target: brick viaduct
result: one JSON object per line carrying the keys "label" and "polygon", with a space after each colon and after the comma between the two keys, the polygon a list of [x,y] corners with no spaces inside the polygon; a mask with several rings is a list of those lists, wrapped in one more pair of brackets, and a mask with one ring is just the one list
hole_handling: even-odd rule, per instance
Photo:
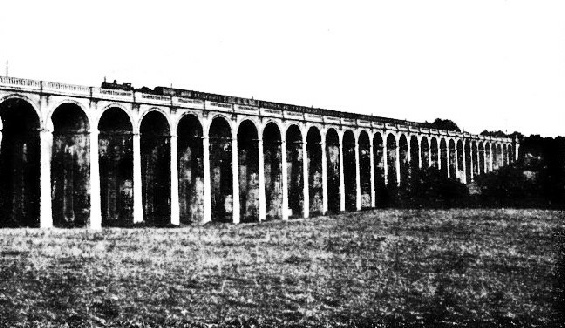
{"label": "brick viaduct", "polygon": [[447,177],[466,183],[481,174],[516,161],[519,147],[516,139],[479,136],[464,132],[428,129],[414,122],[203,93],[194,91],[164,88],[134,90],[99,88],[0,76],[0,140],[0,226],[39,226],[43,228],[85,226],[93,229],[142,223],[156,226],[202,223],[213,221],[234,223],[309,216],[376,207],[379,202],[379,191],[388,184],[398,184],[414,170],[430,166],[438,168]]}

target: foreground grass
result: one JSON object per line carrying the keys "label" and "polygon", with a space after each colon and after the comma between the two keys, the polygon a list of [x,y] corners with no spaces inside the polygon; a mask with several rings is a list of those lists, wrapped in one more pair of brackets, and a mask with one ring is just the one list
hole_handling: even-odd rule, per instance
{"label": "foreground grass", "polygon": [[228,326],[320,326],[513,326],[556,326],[563,322],[565,273],[564,268],[565,223],[563,213],[533,210],[470,210],[424,211],[389,210],[297,221],[239,225],[216,225],[170,229],[141,228],[135,229],[109,229],[96,233],[80,230],[0,229],[0,322],[7,326],[56,326],[66,323],[76,326],[109,326],[142,327],[165,326],[205,326],[212,323]]}

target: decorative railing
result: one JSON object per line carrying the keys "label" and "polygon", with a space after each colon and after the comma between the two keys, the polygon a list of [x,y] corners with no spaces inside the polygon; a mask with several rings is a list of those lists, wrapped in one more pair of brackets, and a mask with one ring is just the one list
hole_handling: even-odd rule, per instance
{"label": "decorative railing", "polygon": [[85,94],[89,94],[90,92],[90,87],[81,86],[81,85],[68,84],[56,82],[44,82],[43,84],[44,88],[54,90],[60,90],[65,91],[76,92]]}
{"label": "decorative railing", "polygon": [[0,83],[8,85],[19,86],[29,87],[40,88],[42,83],[43,82],[34,80],[26,79],[11,77],[4,76],[0,76]]}
{"label": "decorative railing", "polygon": [[131,97],[133,93],[132,91],[123,90],[115,89],[97,89],[100,94],[105,95],[123,97]]}
{"label": "decorative railing", "polygon": [[142,98],[147,99],[149,99],[164,102],[170,102],[171,97],[165,96],[155,95],[142,93]]}
{"label": "decorative railing", "polygon": [[200,105],[204,103],[204,101],[202,100],[197,99],[185,98],[178,97],[177,100],[178,103],[193,104],[200,104]]}

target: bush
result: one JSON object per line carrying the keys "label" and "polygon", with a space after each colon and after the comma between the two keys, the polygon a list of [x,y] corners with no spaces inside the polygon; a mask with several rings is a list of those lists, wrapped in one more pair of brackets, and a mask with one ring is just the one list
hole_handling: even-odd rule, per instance
{"label": "bush", "polygon": [[482,205],[487,206],[524,207],[544,207],[548,206],[547,200],[544,196],[542,178],[541,176],[536,178],[528,177],[522,168],[512,165],[476,177],[476,183],[480,191],[480,195],[478,199]]}
{"label": "bush", "polygon": [[466,186],[452,179],[447,178],[444,173],[433,167],[410,172],[408,179],[402,181],[400,186],[388,186],[389,198],[392,206],[411,208],[447,208],[463,204],[466,200],[469,193]]}

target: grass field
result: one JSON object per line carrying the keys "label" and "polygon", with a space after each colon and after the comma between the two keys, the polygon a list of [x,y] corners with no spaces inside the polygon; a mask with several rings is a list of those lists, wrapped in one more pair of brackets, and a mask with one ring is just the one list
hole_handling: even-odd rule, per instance
{"label": "grass field", "polygon": [[385,210],[285,222],[238,225],[212,225],[201,227],[166,228],[107,229],[96,233],[80,230],[0,229],[0,322],[6,326],[100,326],[139,327],[170,326],[207,326],[214,323],[223,326],[447,326],[557,326],[564,320],[565,270],[565,215],[560,211],[510,210]]}

